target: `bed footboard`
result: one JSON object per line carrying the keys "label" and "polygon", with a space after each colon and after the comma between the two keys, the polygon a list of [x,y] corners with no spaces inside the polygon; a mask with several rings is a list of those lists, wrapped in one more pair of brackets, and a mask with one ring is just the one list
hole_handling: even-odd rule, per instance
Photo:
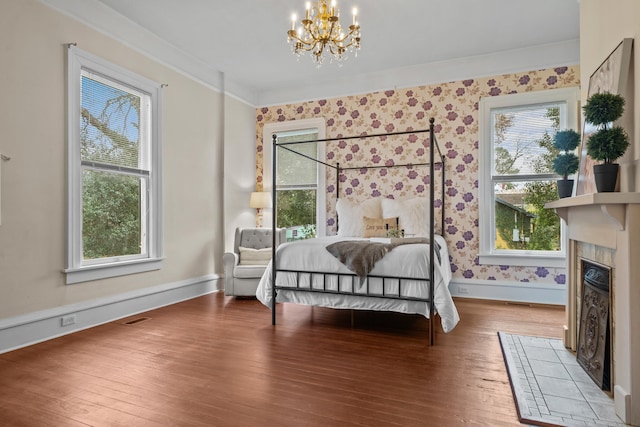
{"label": "bed footboard", "polygon": [[[433,345],[434,337],[434,321],[436,312],[432,300],[434,293],[433,282],[427,278],[369,275],[365,278],[361,278],[355,274],[346,273],[290,270],[284,269],[272,270],[272,318],[272,324],[276,325],[276,299],[278,291],[299,292],[333,295],[341,295],[389,300],[408,301],[424,303],[429,307],[428,317],[429,325],[429,343]],[[416,286],[428,286],[428,297],[423,297],[411,295]],[[286,274],[288,283],[284,285],[277,285],[276,278],[279,273]]]}

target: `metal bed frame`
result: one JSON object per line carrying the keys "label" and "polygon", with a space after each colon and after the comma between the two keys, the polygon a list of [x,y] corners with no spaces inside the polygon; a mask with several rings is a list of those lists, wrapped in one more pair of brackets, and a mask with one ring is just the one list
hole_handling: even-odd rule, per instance
{"label": "metal bed frame", "polygon": [[[271,280],[272,312],[272,324],[276,326],[276,299],[278,290],[312,292],[329,294],[352,295],[370,298],[380,298],[424,302],[428,303],[429,309],[429,345],[434,345],[434,319],[436,314],[434,300],[434,278],[435,269],[434,262],[435,248],[434,197],[434,176],[436,163],[441,165],[441,188],[442,192],[441,221],[441,235],[444,235],[445,177],[445,158],[441,152],[435,136],[434,118],[429,119],[429,129],[388,133],[330,138],[299,142],[278,143],[276,133],[272,137],[272,205],[274,214],[272,216],[272,230],[276,229],[276,213],[277,204],[275,187],[277,171],[277,160],[276,149],[282,148],[323,165],[336,170],[336,198],[339,198],[339,179],[341,171],[383,168],[412,167],[429,166],[430,223],[429,228],[429,278],[378,276],[368,275],[364,292],[355,290],[355,283],[358,278],[357,274],[317,272],[277,269],[276,233],[272,233],[272,257]],[[411,134],[417,134],[429,132],[429,161],[422,163],[412,163],[387,166],[376,165],[370,166],[340,167],[339,163],[332,165],[320,160],[298,152],[287,147],[291,145],[314,142],[321,143],[332,141],[339,141]],[[402,296],[402,283],[406,280],[428,282],[429,288],[429,294],[428,298]],[[277,272],[296,273],[296,286],[280,286],[276,285]],[[382,280],[382,293],[371,293],[369,289],[369,278]],[[337,277],[337,290],[327,289],[327,277]],[[387,280],[392,280],[398,285],[398,293],[387,292]],[[322,276],[323,284],[322,289],[313,287],[313,276]],[[309,276],[309,287],[300,287],[300,278],[303,274]],[[351,288],[342,290],[343,278],[350,277]],[[438,162],[435,158],[434,147],[438,152]]]}

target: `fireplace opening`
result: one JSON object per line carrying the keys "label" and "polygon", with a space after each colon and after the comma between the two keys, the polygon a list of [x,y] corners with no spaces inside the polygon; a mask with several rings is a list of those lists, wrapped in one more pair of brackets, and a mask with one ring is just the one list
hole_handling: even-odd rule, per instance
{"label": "fireplace opening", "polygon": [[611,268],[582,259],[582,287],[581,310],[577,354],[577,361],[602,390],[611,391],[611,354],[610,321],[610,300]]}

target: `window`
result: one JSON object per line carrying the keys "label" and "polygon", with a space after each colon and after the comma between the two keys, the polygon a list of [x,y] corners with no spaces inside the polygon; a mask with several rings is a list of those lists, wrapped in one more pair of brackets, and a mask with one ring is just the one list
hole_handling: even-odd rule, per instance
{"label": "window", "polygon": [[68,226],[67,284],[145,271],[160,268],[161,247],[160,176],[160,85],[71,46],[69,50],[68,65]]}
{"label": "window", "polygon": [[279,123],[265,124],[263,142],[265,148],[264,155],[263,184],[266,191],[271,185],[271,160],[272,134],[278,135],[278,143],[302,142],[301,143],[285,145],[289,150],[281,147],[277,149],[276,156],[277,178],[276,187],[276,227],[287,229],[287,239],[292,240],[325,235],[326,214],[325,193],[325,168],[312,159],[324,159],[324,143],[310,142],[306,143],[302,141],[312,141],[325,138],[324,119],[320,118]]}
{"label": "window", "polygon": [[566,253],[564,231],[560,221],[553,211],[543,208],[546,202],[558,199],[556,181],[560,178],[552,170],[551,163],[558,152],[553,145],[553,137],[558,130],[576,128],[578,89],[570,88],[484,98],[480,101],[480,172],[479,176],[480,198],[480,262],[484,264],[563,267]]}
{"label": "window", "polygon": [[318,184],[318,163],[313,160],[317,158],[318,142],[302,142],[317,140],[318,134],[317,129],[278,133],[278,143],[283,144],[295,142],[297,144],[285,145],[277,150],[276,155],[277,174],[276,179],[276,227],[281,228],[287,228],[287,241],[315,237],[317,228],[317,217],[316,219]]}

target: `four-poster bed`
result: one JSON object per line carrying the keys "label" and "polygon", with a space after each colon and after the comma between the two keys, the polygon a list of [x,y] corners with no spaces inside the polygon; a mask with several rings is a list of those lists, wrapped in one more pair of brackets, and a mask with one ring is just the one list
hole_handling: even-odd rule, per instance
{"label": "four-poster bed", "polygon": [[[338,236],[309,239],[272,246],[272,259],[261,280],[256,295],[260,301],[272,309],[272,324],[276,325],[276,305],[272,301],[341,308],[390,311],[421,314],[429,319],[429,344],[434,343],[434,321],[436,313],[440,316],[443,329],[446,333],[454,328],[459,319],[448,288],[451,275],[447,246],[443,237],[444,223],[445,177],[444,157],[441,153],[435,137],[433,117],[429,129],[370,135],[362,135],[306,141],[321,143],[353,139],[386,138],[393,136],[428,134],[428,161],[394,165],[361,165],[345,167],[331,164],[288,148],[296,142],[278,143],[277,135],[273,135],[272,160],[272,183],[277,183],[276,150],[280,148],[293,152],[336,171],[336,199],[340,197],[340,175],[351,170],[365,170],[381,168],[412,168],[429,167],[429,198],[421,197],[405,201],[376,197],[356,207],[353,212],[360,213],[359,221],[371,220],[366,215],[379,216],[376,222],[389,220],[389,214],[395,216],[395,221],[410,234],[412,238],[387,239],[368,239],[354,233],[340,232],[340,199],[336,207],[338,215]],[[436,223],[434,213],[436,165],[441,174],[441,210],[440,233],[436,233]],[[355,262],[366,266],[365,272],[347,266],[337,259],[354,257],[353,246],[362,246],[364,254],[356,256]],[[272,194],[273,211],[271,227],[276,228],[276,190]],[[339,257],[333,246],[345,244],[351,245]],[[422,224],[416,224],[415,217],[422,218]],[[377,252],[374,258],[366,252]],[[408,206],[412,212],[405,212]]]}

